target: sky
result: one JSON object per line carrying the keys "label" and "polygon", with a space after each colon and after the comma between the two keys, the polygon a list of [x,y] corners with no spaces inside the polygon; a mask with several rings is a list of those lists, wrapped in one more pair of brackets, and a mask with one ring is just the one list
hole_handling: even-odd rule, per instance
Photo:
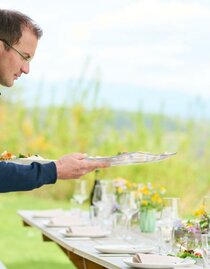
{"label": "sky", "polygon": [[142,102],[151,107],[160,107],[163,100],[169,103],[169,108],[174,107],[174,110],[185,99],[201,97],[208,104],[210,96],[210,0],[76,0],[62,0],[58,1],[44,0],[1,0],[0,8],[16,9],[27,14],[42,27],[44,34],[39,43],[34,60],[32,61],[30,75],[20,79],[17,84],[25,84],[28,88],[31,82],[45,81],[45,87],[53,84],[62,85],[66,81],[78,80],[83,70],[87,70],[82,74],[85,80],[92,79],[96,77],[100,79],[101,87],[101,97],[103,101],[122,108],[137,107]]}

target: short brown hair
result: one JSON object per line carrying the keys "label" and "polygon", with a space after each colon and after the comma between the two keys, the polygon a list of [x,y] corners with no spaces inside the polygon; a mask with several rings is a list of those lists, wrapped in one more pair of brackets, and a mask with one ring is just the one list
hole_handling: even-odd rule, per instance
{"label": "short brown hair", "polygon": [[12,10],[0,9],[0,39],[5,40],[11,45],[18,43],[18,42],[22,36],[22,32],[25,27],[29,28],[32,32],[37,38],[38,39],[40,39],[43,33],[41,28],[36,24],[35,24],[31,18],[24,14],[18,11]]}

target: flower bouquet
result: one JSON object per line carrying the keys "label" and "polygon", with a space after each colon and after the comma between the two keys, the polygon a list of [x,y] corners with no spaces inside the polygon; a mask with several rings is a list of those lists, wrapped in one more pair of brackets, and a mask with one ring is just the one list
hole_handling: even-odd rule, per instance
{"label": "flower bouquet", "polygon": [[152,209],[159,211],[162,209],[163,205],[163,197],[166,192],[166,190],[164,187],[156,188],[150,183],[146,184],[139,184],[137,190],[141,201],[140,203],[140,207],[141,211]]}
{"label": "flower bouquet", "polygon": [[146,184],[139,184],[138,187],[138,192],[140,199],[140,230],[143,232],[154,232],[156,224],[156,217],[157,211],[161,210],[163,206],[163,197],[166,191],[165,188],[161,187],[160,188],[156,188],[150,183]]}
{"label": "flower bouquet", "polygon": [[126,179],[121,177],[117,177],[119,178],[114,179],[114,183],[115,193],[118,198],[122,193],[123,193],[127,191],[129,191],[136,190],[137,186],[137,184],[129,181]]}
{"label": "flower bouquet", "polygon": [[200,250],[201,248],[201,234],[204,234],[209,232],[210,220],[210,218],[203,207],[200,207],[200,209],[194,212],[197,219],[185,221],[185,222],[181,221],[177,222],[175,226],[174,233],[174,244],[176,248],[178,248],[177,256],[184,258],[188,257],[195,258],[202,258],[202,255]]}
{"label": "flower bouquet", "polygon": [[115,203],[115,211],[121,212],[120,205],[120,200],[122,196],[126,193],[131,192],[136,192],[137,186],[137,184],[129,181],[126,179],[121,177],[117,177],[119,178],[114,179],[113,183],[114,187],[116,205]]}

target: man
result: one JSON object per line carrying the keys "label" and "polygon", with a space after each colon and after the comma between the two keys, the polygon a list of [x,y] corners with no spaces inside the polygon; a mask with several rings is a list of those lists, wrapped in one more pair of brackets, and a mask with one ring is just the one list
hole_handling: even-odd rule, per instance
{"label": "man", "polygon": [[[18,79],[23,73],[28,74],[30,70],[29,64],[35,53],[38,41],[42,35],[42,31],[28,16],[16,11],[6,10],[0,9],[0,85],[10,87],[14,84],[14,80]],[[50,184],[55,183],[57,179],[73,179],[78,178],[98,168],[104,168],[109,166],[108,162],[90,161],[85,159],[86,155],[81,153],[67,154],[56,161],[45,164],[41,164],[34,162],[30,165],[20,165],[12,163],[0,162],[0,192],[4,192],[30,190],[41,186],[45,184]]]}

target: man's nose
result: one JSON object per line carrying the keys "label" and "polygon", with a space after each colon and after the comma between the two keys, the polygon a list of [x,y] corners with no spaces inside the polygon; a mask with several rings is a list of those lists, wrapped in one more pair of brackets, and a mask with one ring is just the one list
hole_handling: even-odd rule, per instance
{"label": "man's nose", "polygon": [[21,70],[22,72],[26,74],[28,74],[30,70],[29,63],[30,62],[26,62],[22,65]]}

